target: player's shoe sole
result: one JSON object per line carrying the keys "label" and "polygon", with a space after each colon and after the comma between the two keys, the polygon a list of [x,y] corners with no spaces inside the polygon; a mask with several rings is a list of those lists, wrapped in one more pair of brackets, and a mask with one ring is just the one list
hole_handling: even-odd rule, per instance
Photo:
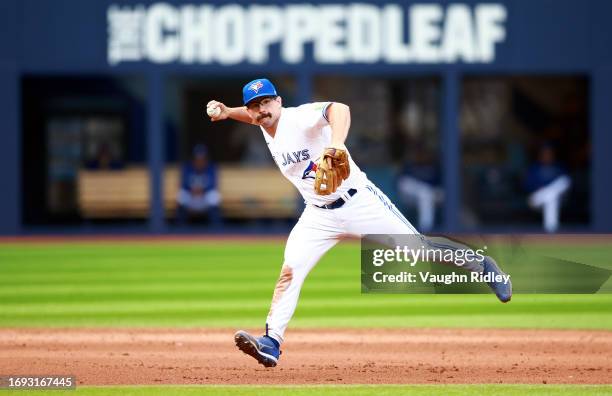
{"label": "player's shoe sole", "polygon": [[261,351],[259,343],[256,338],[247,333],[243,331],[239,331],[235,334],[234,338],[237,348],[246,354],[253,357],[261,364],[265,367],[275,367],[279,360],[275,357],[262,351]]}

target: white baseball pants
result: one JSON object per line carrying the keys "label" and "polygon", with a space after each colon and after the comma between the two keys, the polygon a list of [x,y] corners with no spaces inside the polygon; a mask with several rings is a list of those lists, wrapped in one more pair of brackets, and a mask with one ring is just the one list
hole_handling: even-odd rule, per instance
{"label": "white baseball pants", "polygon": [[[345,205],[336,209],[323,209],[308,204],[288,237],[284,255],[284,263],[276,286],[267,320],[267,334],[281,343],[288,324],[295,311],[302,285],[308,274],[326,252],[345,236],[354,236],[359,237],[369,234],[420,234],[385,195],[372,183],[358,190],[353,197],[345,196]],[[473,271],[482,272],[481,266],[464,265],[463,268]]]}

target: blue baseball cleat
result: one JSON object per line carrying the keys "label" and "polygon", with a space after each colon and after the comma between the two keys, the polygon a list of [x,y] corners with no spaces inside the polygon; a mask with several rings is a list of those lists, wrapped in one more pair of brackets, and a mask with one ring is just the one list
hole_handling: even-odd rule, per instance
{"label": "blue baseball cleat", "polygon": [[281,352],[277,343],[277,342],[268,336],[264,336],[256,338],[244,331],[241,330],[236,333],[234,337],[236,345],[242,352],[253,357],[261,364],[266,367],[276,367]]}
{"label": "blue baseball cleat", "polygon": [[[501,302],[505,303],[511,300],[512,294],[512,283],[509,278],[507,283],[502,282],[487,282],[489,286],[493,291]],[[492,273],[496,275],[506,275],[499,267],[494,259],[490,256],[486,256],[483,263],[484,269],[483,273]]]}

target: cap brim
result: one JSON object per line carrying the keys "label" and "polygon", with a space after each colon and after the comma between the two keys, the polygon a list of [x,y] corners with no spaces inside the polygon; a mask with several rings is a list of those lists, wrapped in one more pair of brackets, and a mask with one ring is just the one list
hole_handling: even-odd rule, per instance
{"label": "cap brim", "polygon": [[253,102],[253,100],[264,97],[273,97],[277,96],[276,94],[266,93],[260,93],[262,94],[258,94],[249,99],[249,101],[244,103],[245,106],[252,102]]}

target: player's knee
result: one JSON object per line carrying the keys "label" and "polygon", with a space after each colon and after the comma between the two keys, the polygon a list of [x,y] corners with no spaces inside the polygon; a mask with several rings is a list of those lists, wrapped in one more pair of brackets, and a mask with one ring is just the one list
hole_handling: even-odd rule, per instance
{"label": "player's knee", "polygon": [[284,261],[283,266],[287,266],[292,268],[294,270],[304,265],[306,261],[305,252],[293,252],[290,250],[286,250],[284,254]]}

